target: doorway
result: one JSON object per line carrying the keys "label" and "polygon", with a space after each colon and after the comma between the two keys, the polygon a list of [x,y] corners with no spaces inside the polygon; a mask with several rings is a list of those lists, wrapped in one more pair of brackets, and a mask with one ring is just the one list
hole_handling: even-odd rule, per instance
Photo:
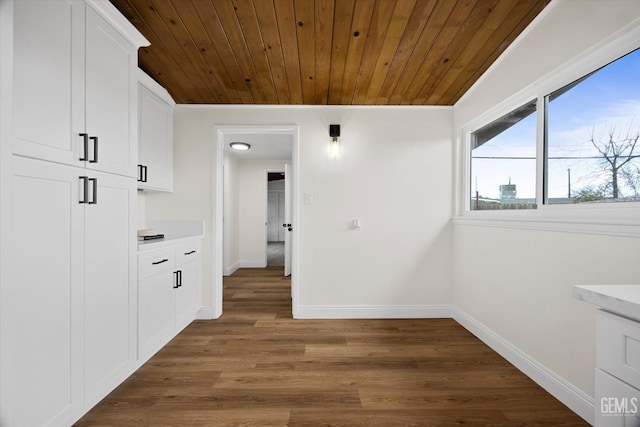
{"label": "doorway", "polygon": [[285,234],[287,233],[285,215],[285,175],[284,170],[280,171],[266,171],[267,179],[267,232],[266,253],[267,267],[285,267]]}
{"label": "doorway", "polygon": [[[297,228],[298,208],[297,204],[298,148],[298,126],[242,125],[221,125],[214,127],[215,159],[215,202],[213,222],[215,226],[213,249],[214,259],[212,293],[212,304],[214,308],[214,319],[222,315],[223,289],[223,273],[228,274],[238,268],[247,267],[267,267],[269,261],[268,246],[270,241],[283,246],[285,260],[281,260],[282,250],[278,250],[277,258],[284,266],[288,265],[291,278],[292,313],[295,317],[298,305],[296,276],[298,259]],[[264,234],[262,247],[263,259],[244,259],[241,255],[234,264],[229,256],[229,250],[235,240],[243,244],[243,236],[227,236],[229,225],[236,221],[238,227],[242,227],[243,218],[232,215],[233,209],[229,209],[229,192],[231,169],[228,160],[230,142],[244,141],[252,147],[241,158],[248,165],[251,161],[268,163],[269,159],[283,158],[281,139],[288,141],[289,152],[286,163],[282,169],[264,168],[262,185],[264,190],[262,229],[256,229],[255,233],[243,233],[251,236]],[[283,191],[291,200],[284,200],[284,218],[280,211],[282,204],[278,195],[278,212],[273,211],[269,216],[268,192],[268,173],[286,174],[286,187]],[[253,193],[242,195],[245,200],[252,197]],[[239,188],[244,183],[241,177]],[[230,269],[230,262],[236,267]],[[274,226],[279,224],[277,233]],[[290,251],[284,250],[288,246]]]}

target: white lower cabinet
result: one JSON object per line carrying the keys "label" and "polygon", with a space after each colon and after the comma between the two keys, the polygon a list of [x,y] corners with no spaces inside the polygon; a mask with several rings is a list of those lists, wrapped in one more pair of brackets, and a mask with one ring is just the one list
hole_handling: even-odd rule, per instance
{"label": "white lower cabinet", "polygon": [[127,377],[136,363],[137,324],[136,319],[137,298],[136,287],[136,265],[135,216],[137,201],[137,193],[134,179],[105,173],[92,172],[90,176],[96,180],[96,193],[92,195],[92,201],[96,204],[86,205],[84,238],[85,260],[85,339],[85,398],[88,407],[96,403]]}
{"label": "white lower cabinet", "polygon": [[134,179],[96,172],[86,178],[84,169],[14,156],[12,160],[11,203],[11,220],[8,263],[11,279],[3,284],[1,307],[2,315],[2,382],[7,392],[3,397],[0,425],[20,426],[68,425],[110,391],[134,370],[137,362],[135,348],[136,333],[135,220],[136,192]]}
{"label": "white lower cabinet", "polygon": [[139,304],[138,343],[138,357],[140,361],[145,361],[161,348],[190,323],[194,320],[197,308],[200,285],[200,243],[198,239],[189,242],[141,253],[138,257],[138,300]]}
{"label": "white lower cabinet", "polygon": [[640,323],[599,309],[597,315],[597,367],[595,371],[595,427],[640,427]]}

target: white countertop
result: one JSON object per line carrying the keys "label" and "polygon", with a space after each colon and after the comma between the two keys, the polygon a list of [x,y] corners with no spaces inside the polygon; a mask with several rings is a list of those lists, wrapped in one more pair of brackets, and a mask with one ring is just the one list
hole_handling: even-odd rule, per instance
{"label": "white countertop", "polygon": [[640,321],[640,285],[577,285],[573,287],[573,297],[580,300],[593,304],[607,311]]}
{"label": "white countertop", "polygon": [[169,246],[173,246],[192,239],[202,239],[204,236],[204,221],[147,221],[149,222],[139,224],[139,229],[152,228],[166,237],[159,239],[143,241],[138,241],[138,252],[145,252]]}
{"label": "white countertop", "polygon": [[138,241],[138,252],[144,252],[153,250],[169,246],[173,246],[192,239],[202,239],[204,235],[165,235],[165,237],[161,239],[157,239],[144,241]]}

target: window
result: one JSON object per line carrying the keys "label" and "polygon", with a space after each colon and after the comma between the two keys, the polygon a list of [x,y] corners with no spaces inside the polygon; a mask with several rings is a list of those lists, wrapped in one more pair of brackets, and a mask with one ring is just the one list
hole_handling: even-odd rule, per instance
{"label": "window", "polygon": [[531,209],[536,207],[536,114],[536,101],[532,101],[479,129],[471,134],[471,201],[470,206],[472,210]]}
{"label": "window", "polygon": [[636,50],[579,80],[546,96],[546,187],[545,196],[548,204],[640,200],[640,82],[640,50]]}
{"label": "window", "polygon": [[[537,98],[469,134],[470,170],[467,177],[469,210],[504,210],[541,208],[541,205],[580,204],[601,204],[605,202],[640,201],[640,48],[551,93],[549,83],[530,88],[541,93],[534,94]],[[544,135],[537,135],[537,121],[544,118]],[[539,192],[537,185],[544,186]]]}

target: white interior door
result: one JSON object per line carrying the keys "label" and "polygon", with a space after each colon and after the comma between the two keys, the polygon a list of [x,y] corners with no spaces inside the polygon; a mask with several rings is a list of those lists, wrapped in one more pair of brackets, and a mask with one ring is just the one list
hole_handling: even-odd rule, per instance
{"label": "white interior door", "polygon": [[[285,219],[284,223],[291,226],[291,193],[290,171],[291,167],[289,164],[285,164],[285,190],[284,195],[285,199],[284,214]],[[292,227],[288,226],[285,230],[285,236],[284,240],[285,244],[285,258],[284,275],[287,276],[291,275],[291,256],[292,252],[291,241],[291,231]],[[292,226],[296,226],[293,223]]]}
{"label": "white interior door", "polygon": [[267,240],[270,242],[279,241],[278,235],[282,226],[282,222],[280,221],[278,205],[279,197],[278,193],[274,191],[268,191],[268,203],[267,236]]}

